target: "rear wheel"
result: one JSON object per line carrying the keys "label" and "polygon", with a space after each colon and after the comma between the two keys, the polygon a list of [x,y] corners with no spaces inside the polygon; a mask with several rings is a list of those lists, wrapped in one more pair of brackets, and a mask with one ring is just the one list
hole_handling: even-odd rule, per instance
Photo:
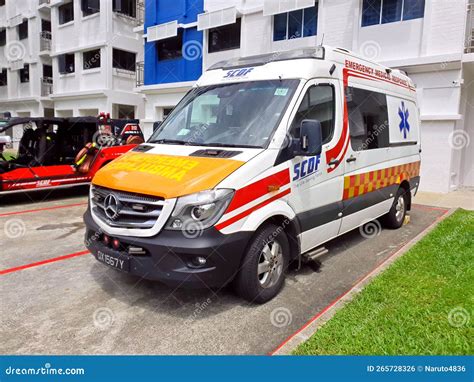
{"label": "rear wheel", "polygon": [[383,224],[388,228],[395,229],[400,228],[403,224],[407,211],[408,201],[408,197],[405,190],[403,188],[399,188],[394,201],[393,205],[388,214],[387,214],[381,219]]}
{"label": "rear wheel", "polygon": [[289,244],[286,235],[281,228],[272,224],[266,226],[257,232],[250,242],[241,268],[234,281],[235,288],[238,294],[245,299],[251,302],[260,303],[264,303],[275,297],[279,292],[284,284],[285,274],[289,261]]}

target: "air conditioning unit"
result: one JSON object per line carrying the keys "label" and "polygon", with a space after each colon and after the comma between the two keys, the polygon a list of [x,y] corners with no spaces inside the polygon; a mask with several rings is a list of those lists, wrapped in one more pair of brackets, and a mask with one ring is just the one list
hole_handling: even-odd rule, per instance
{"label": "air conditioning unit", "polygon": [[265,0],[264,4],[263,15],[265,16],[269,16],[277,14],[289,12],[314,6],[316,2],[315,0]]}
{"label": "air conditioning unit", "polygon": [[199,31],[235,23],[237,18],[237,11],[236,7],[227,8],[215,11],[203,13],[198,15],[198,26],[197,28]]}
{"label": "air conditioning unit", "polygon": [[24,60],[20,59],[21,60],[11,61],[10,64],[10,69],[13,71],[17,71],[21,69],[23,69],[24,65]]}
{"label": "air conditioning unit", "polygon": [[10,18],[8,21],[8,26],[12,28],[17,26],[21,24],[22,24],[23,20],[23,15],[21,14],[19,14],[15,16]]}
{"label": "air conditioning unit", "polygon": [[154,26],[147,29],[147,41],[150,42],[161,40],[177,36],[178,34],[178,24],[177,20],[174,21]]}

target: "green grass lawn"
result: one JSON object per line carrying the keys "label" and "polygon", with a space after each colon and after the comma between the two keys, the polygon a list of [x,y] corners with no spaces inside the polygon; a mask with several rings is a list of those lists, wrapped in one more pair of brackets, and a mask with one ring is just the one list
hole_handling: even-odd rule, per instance
{"label": "green grass lawn", "polygon": [[4,155],[5,159],[10,160],[16,158],[16,152],[13,150],[5,150],[3,153],[3,157]]}
{"label": "green grass lawn", "polygon": [[368,286],[321,328],[306,342],[298,347],[294,353],[298,355],[340,354],[349,355],[474,355],[474,212],[459,210],[448,218],[379,276],[372,281]]}

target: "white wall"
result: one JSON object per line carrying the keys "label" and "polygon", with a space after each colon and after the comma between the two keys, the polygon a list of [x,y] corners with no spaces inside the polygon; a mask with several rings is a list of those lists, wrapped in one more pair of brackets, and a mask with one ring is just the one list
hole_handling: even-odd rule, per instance
{"label": "white wall", "polygon": [[[114,103],[135,106],[136,110],[136,116],[140,118],[144,117],[144,104],[143,97],[134,92],[135,84],[135,73],[121,71],[113,68],[113,49],[117,48],[126,51],[136,53],[136,61],[143,61],[143,41],[141,36],[132,30],[137,26],[136,21],[119,15],[112,11],[112,0],[101,0],[101,12],[83,17],[80,0],[74,0],[74,21],[60,26],[58,20],[58,7],[52,7],[53,52],[54,95],[55,105],[59,116],[63,111],[73,110],[73,115],[81,115],[88,110],[98,110],[112,113]],[[75,73],[69,74],[60,74],[58,67],[58,55],[69,53],[75,54]],[[101,54],[101,68],[84,69],[83,56],[84,52],[100,48]]]}
{"label": "white wall", "polygon": [[461,186],[470,187],[474,187],[474,62],[465,63],[465,81],[463,89],[462,106],[464,109],[464,132],[466,132],[459,136],[464,140],[459,142],[465,142],[465,146],[462,152],[461,166],[460,170],[461,174],[461,181],[460,179]]}

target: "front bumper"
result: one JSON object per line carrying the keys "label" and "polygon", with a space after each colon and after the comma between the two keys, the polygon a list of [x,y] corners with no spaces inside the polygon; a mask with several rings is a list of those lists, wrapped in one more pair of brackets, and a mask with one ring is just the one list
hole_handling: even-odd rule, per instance
{"label": "front bumper", "polygon": [[[109,246],[105,245],[102,239],[103,233],[99,227],[94,221],[89,210],[83,215],[86,226],[85,245],[97,259],[99,252],[118,259],[126,259],[130,265],[128,273],[132,274],[145,279],[160,281],[172,287],[185,287],[198,288],[209,287],[213,288],[224,286],[233,279],[239,268],[248,242],[251,236],[252,232],[241,232],[229,235],[224,235],[212,228],[203,231],[201,236],[193,238],[186,238],[181,231],[168,231],[164,230],[154,237],[146,238],[119,236],[112,236],[120,241],[121,246],[119,250],[115,250]],[[147,254],[138,256],[131,256],[126,249],[130,246],[143,248]],[[204,257],[207,261],[204,267],[198,267],[193,264],[193,259],[198,256]]]}

